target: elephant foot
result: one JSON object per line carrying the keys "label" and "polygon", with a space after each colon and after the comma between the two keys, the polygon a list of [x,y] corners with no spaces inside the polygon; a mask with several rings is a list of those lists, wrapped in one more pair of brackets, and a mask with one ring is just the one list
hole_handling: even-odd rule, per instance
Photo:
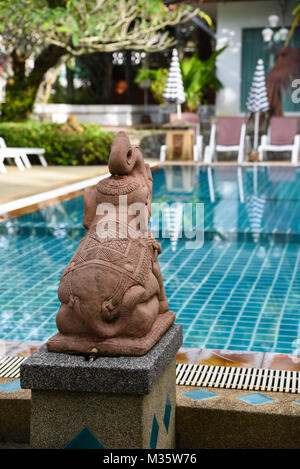
{"label": "elephant foot", "polygon": [[169,304],[167,300],[161,300],[159,303],[159,314],[161,314],[165,313],[169,311]]}
{"label": "elephant foot", "polygon": [[47,343],[48,351],[60,353],[76,354],[88,356],[92,353],[96,356],[140,356],[145,354],[154,346],[173,323],[175,319],[175,312],[169,311],[164,314],[158,316],[149,332],[145,336],[137,338],[129,337],[118,337],[107,339],[101,339],[97,337],[88,335],[68,335],[59,333],[49,339]]}

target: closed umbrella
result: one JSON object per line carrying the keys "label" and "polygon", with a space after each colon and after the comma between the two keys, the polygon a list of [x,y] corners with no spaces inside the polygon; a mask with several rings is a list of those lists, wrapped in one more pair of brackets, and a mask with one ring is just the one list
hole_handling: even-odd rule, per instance
{"label": "closed umbrella", "polygon": [[258,146],[259,124],[259,118],[260,112],[265,112],[269,110],[269,103],[267,95],[266,84],[265,79],[264,64],[262,59],[259,59],[257,64],[253,78],[252,85],[248,97],[246,104],[247,109],[250,113],[254,113],[254,150],[256,151]]}
{"label": "closed umbrella", "polygon": [[246,203],[246,208],[253,238],[254,242],[259,242],[259,234],[261,230],[261,227],[263,219],[266,201],[264,198],[253,194],[247,198]]}
{"label": "closed umbrella", "polygon": [[181,104],[185,102],[185,96],[182,78],[178,57],[178,53],[176,49],[173,49],[171,62],[169,72],[165,89],[163,95],[163,99],[168,102],[177,104],[177,113],[178,119],[181,119]]}

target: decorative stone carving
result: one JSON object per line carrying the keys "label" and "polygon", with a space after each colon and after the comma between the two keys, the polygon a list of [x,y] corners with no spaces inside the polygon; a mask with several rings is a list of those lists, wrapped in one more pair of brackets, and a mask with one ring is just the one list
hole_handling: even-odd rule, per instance
{"label": "decorative stone carving", "polygon": [[109,168],[111,176],[101,180],[95,187],[84,189],[84,216],[83,223],[87,232],[62,275],[58,293],[61,304],[56,320],[59,333],[48,340],[47,347],[49,351],[89,355],[143,355],[158,341],[175,320],[175,314],[169,310],[161,273],[158,262],[158,255],[161,251],[161,246],[153,237],[148,226],[151,213],[152,185],[152,177],[149,165],[145,163],[139,148],[131,145],[125,132],[119,132],[113,142],[109,159]]}

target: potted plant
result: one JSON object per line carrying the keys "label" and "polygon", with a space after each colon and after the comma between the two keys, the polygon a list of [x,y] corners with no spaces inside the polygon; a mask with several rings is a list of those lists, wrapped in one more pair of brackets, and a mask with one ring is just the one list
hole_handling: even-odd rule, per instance
{"label": "potted plant", "polygon": [[[186,111],[195,112],[199,109],[201,114],[201,107],[210,104],[213,100],[216,93],[221,89],[223,85],[218,79],[215,72],[216,60],[217,56],[222,53],[226,46],[214,52],[213,52],[207,60],[203,61],[198,58],[196,53],[191,57],[184,59],[180,64],[182,76],[186,99],[184,106]],[[158,69],[142,69],[138,70],[135,80],[136,84],[144,80],[150,80],[151,84],[150,89],[155,100],[159,103],[163,103],[163,95],[168,75],[168,69],[162,68]]]}

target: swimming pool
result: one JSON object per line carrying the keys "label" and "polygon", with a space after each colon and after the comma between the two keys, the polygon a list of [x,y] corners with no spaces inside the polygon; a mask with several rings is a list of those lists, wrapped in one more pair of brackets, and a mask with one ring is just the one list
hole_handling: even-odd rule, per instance
{"label": "swimming pool", "polygon": [[[163,251],[159,258],[170,306],[177,314],[176,322],[183,324],[185,347],[293,353],[300,353],[300,320],[299,316],[300,294],[300,169],[282,166],[244,167],[222,165],[213,167],[173,166],[154,170],[154,202],[176,203],[170,213],[170,230],[172,239],[160,239]],[[55,318],[58,307],[57,288],[62,271],[74,252],[84,232],[82,225],[83,199],[77,197],[0,224],[0,340],[32,340],[45,341],[56,332]],[[183,202],[202,202],[204,206],[204,243],[201,249],[186,249],[184,238],[178,238],[177,223],[182,216]]]}

